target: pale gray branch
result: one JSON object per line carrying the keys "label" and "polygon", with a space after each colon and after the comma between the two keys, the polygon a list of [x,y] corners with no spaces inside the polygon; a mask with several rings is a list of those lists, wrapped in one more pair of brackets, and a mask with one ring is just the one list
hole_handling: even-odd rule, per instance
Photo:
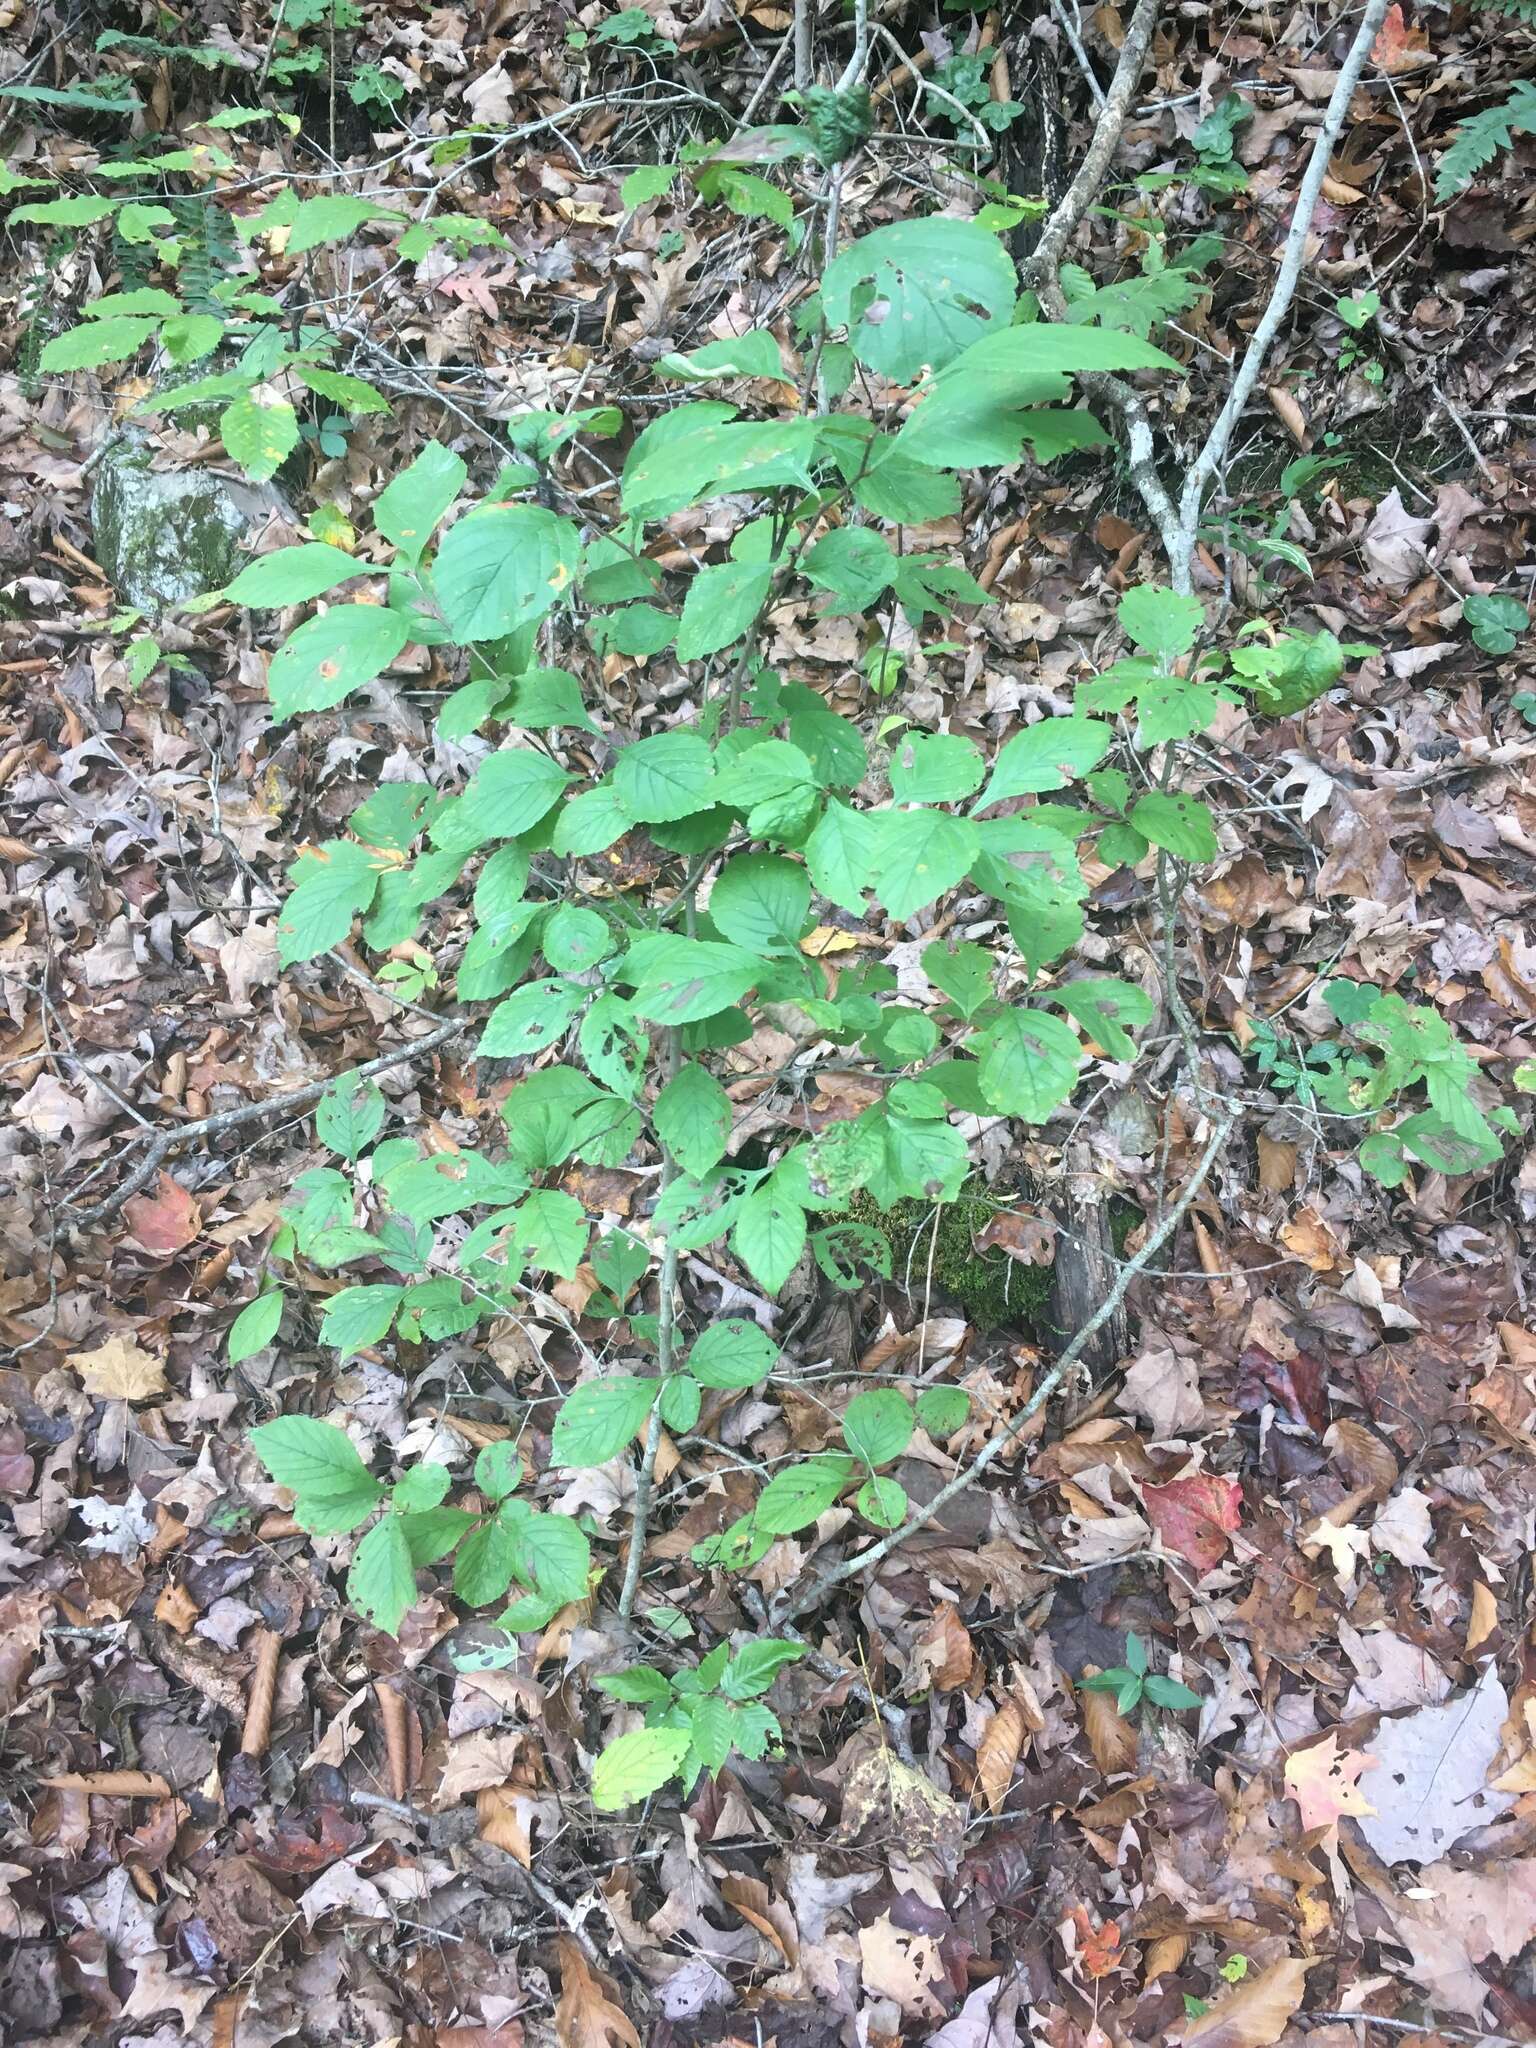
{"label": "pale gray branch", "polygon": [[773,1615],[773,1626],[780,1627],[795,1619],[823,1592],[872,1568],[942,1512],[952,1499],[975,1484],[985,1471],[1018,1437],[1059,1386],[1095,1334],[1120,1308],[1134,1279],[1172,1235],[1204,1185],[1237,1115],[1234,1111],[1218,1120],[1186,1185],[1138,1253],[1121,1268],[1117,1280],[1099,1309],[1082,1325],[1018,1413],[984,1446],[970,1464],[951,1478],[926,1505],[920,1506],[899,1529],[851,1556],[812,1583]]}
{"label": "pale gray branch", "polygon": [[1272,293],[1235,374],[1228,397],[1186,476],[1179,508],[1180,544],[1171,561],[1174,588],[1188,592],[1204,491],[1225,460],[1235,428],[1257,384],[1264,362],[1289,310],[1300,276],[1312,223],[1333,150],[1340,137],[1354,91],[1385,17],[1388,0],[1369,0],[1330,97],[1300,187]]}

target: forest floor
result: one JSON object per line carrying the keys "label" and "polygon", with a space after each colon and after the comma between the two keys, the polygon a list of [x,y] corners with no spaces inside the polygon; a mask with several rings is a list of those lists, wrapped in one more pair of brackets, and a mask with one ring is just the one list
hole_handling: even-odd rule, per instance
{"label": "forest floor", "polygon": [[[1198,761],[1223,848],[1191,881],[1175,971],[1236,1126],[1210,1180],[1133,1294],[1130,1350],[1096,1386],[1076,1380],[940,1519],[799,1617],[813,1650],[774,1683],[784,1751],[614,1816],[588,1800],[591,1758],[630,1712],[593,1684],[637,1657],[612,1608],[635,1497],[627,1460],[548,1482],[546,1504],[583,1517],[610,1579],[491,1669],[464,1668],[460,1616],[423,1596],[393,1641],[344,1604],[345,1543],[305,1538],[244,1437],[285,1407],[341,1418],[377,1454],[457,1458],[513,1435],[598,1338],[590,1267],[482,1333],[334,1359],[314,1334],[333,1276],[314,1271],[297,1333],[231,1366],[228,1327],[255,1291],[294,1181],[322,1159],[308,1107],[257,1116],[175,1151],[142,1190],[89,1223],[155,1132],[326,1081],[421,1031],[349,948],[280,974],[276,930],[286,865],[380,783],[460,777],[411,687],[281,725],[265,699],[268,628],[232,606],[125,628],[95,552],[90,499],[105,439],[149,385],[124,369],[41,375],[35,358],[63,308],[125,284],[108,237],[3,221],[40,179],[79,193],[128,143],[109,120],[22,97],[3,108],[0,430],[0,1341],[0,2032],[10,2041],[602,2048],[692,2042],[969,2048],[1175,2041],[1224,2048],[1536,2038],[1536,1161],[1527,1106],[1496,1170],[1379,1184],[1295,1078],[1334,1026],[1317,988],[1330,975],[1396,990],[1440,1013],[1500,1087],[1536,1054],[1536,692],[1521,631],[1474,644],[1462,599],[1536,583],[1536,141],[1523,139],[1443,204],[1431,178],[1458,125],[1536,70],[1536,27],[1487,7],[1393,6],[1323,189],[1304,283],[1227,466],[1226,504],[1289,553],[1206,544],[1196,589],[1266,623],[1365,646],[1341,684],[1295,715],[1217,728]],[[216,208],[252,213],[292,175],[492,221],[508,245],[391,265],[369,240],[317,254],[343,356],[392,406],[303,451],[288,539],[320,508],[348,522],[429,437],[451,442],[488,486],[520,410],[654,406],[658,358],[768,327],[797,363],[793,316],[813,280],[782,224],[686,179],[626,204],[624,178],[779,110],[759,87],[793,27],[785,0],[657,0],[626,15],[505,1],[349,8],[318,70],[268,76],[291,44],[261,5],[135,10],[4,1],[6,73],[37,85],[120,78],[139,96],[132,147],[205,141],[210,112],[266,100],[296,122],[220,133],[237,166],[206,186]],[[942,1446],[918,1436],[900,1475],[921,1501],[1018,1411],[1058,1347],[1045,1302],[1064,1127],[977,1135],[978,1201],[913,1219],[888,1280],[847,1296],[799,1279],[771,1304],[724,1252],[682,1261],[692,1321],[761,1314],[798,1370],[715,1406],[660,1463],[642,1601],[691,1653],[757,1633],[773,1596],[848,1547],[843,1509],[731,1576],[689,1558],[751,1495],[753,1470],[828,1441],[827,1389],[903,1371],[966,1391],[972,1420]],[[1155,200],[1174,247],[1220,238],[1155,330],[1183,371],[1160,425],[1208,419],[1267,293],[1304,160],[1351,28],[1310,6],[1167,10],[1120,144],[1115,186],[1070,253],[1100,283],[1147,289],[1135,176],[1181,173]],[[877,737],[891,714],[995,746],[1111,657],[1118,596],[1153,567],[1156,538],[1117,459],[989,471],[922,541],[962,557],[989,597],[957,627],[908,635],[899,692],[869,697],[859,619],[782,607],[766,657]],[[1205,1133],[1156,1058],[1134,1078],[1103,1062],[1085,1131],[1124,1255],[1190,1171]],[[842,233],[973,202],[942,106],[878,43],[875,133],[840,185]],[[508,1077],[453,1040],[380,1076],[393,1116],[450,1144],[496,1127]],[[692,714],[686,669],[609,652],[591,671],[602,724],[635,736]],[[1006,97],[994,17],[894,4],[879,17],[919,69],[979,50],[980,99]],[[1155,990],[1162,926],[1145,873],[1090,872],[1105,957]],[[1199,1694],[1198,1713],[1137,1712],[1076,1682],[1137,1656]],[[1073,2],[1036,23],[1079,159],[1096,106],[1063,26]],[[823,947],[912,973],[926,937],[874,915],[825,927]],[[641,1218],[651,1179],[624,1166],[575,1169],[565,1184],[611,1225]],[[733,1054],[731,1093],[744,1121],[799,1044],[765,1027]],[[1236,94],[1227,189],[1187,181],[1199,129]],[[804,1080],[804,1129],[862,1106],[831,1052]],[[422,139],[470,125],[511,138],[459,180]],[[158,414],[148,432],[167,467],[208,463],[208,433]],[[600,506],[619,458],[599,439],[571,455],[565,481]],[[1088,67],[1106,79],[1122,24],[1110,5],[1081,21]],[[614,887],[648,888],[665,856],[628,842]],[[817,28],[829,76],[849,42],[829,7]],[[285,257],[255,242],[240,255],[280,291]],[[812,162],[777,178],[802,210],[821,175]],[[156,53],[203,37],[218,63]],[[706,505],[679,544],[717,542]]]}

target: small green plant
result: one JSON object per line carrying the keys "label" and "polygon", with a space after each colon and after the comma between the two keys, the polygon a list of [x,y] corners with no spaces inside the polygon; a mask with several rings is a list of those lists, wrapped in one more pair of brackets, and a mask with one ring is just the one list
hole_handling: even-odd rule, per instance
{"label": "small green plant", "polygon": [[930,93],[928,113],[959,131],[969,132],[969,125],[948,101],[954,101],[983,126],[997,134],[1011,126],[1023,111],[1022,104],[1013,100],[997,101],[991,98],[990,77],[995,52],[958,52],[932,67],[931,80],[949,100]]}
{"label": "small green plant", "polygon": [[[1330,1114],[1370,1121],[1374,1126],[1357,1147],[1362,1167],[1387,1187],[1405,1182],[1412,1160],[1451,1176],[1494,1164],[1503,1152],[1497,1130],[1516,1128],[1512,1113],[1502,1105],[1485,1114],[1472,1091],[1478,1068],[1443,1017],[1428,1007],[1410,1005],[1400,996],[1348,978],[1324,983],[1323,998],[1347,1035],[1302,1047],[1265,1021],[1254,1026],[1251,1043],[1259,1069],[1273,1085]],[[1383,1112],[1396,1113],[1411,1090],[1422,1086],[1429,1104],[1384,1124]]]}
{"label": "small green plant", "polygon": [[1192,168],[1175,172],[1144,173],[1135,180],[1139,190],[1156,193],[1176,184],[1190,184],[1209,193],[1230,194],[1246,191],[1249,182],[1246,170],[1236,161],[1237,130],[1254,115],[1252,106],[1235,93],[1228,93],[1196,128],[1191,140],[1197,161]]}
{"label": "small green plant", "polygon": [[1146,1644],[1132,1631],[1127,1637],[1126,1665],[1112,1667],[1076,1681],[1079,1690],[1115,1694],[1117,1711],[1124,1717],[1139,1709],[1158,1707],[1183,1712],[1200,1706],[1199,1695],[1183,1684],[1148,1668]]}
{"label": "small green plant", "polygon": [[718,1644],[695,1669],[681,1669],[668,1676],[647,1665],[597,1678],[598,1688],[617,1700],[643,1707],[645,1726],[611,1741],[596,1759],[592,1783],[593,1804],[600,1810],[617,1811],[653,1794],[675,1777],[686,1796],[706,1769],[715,1777],[733,1751],[754,1760],[764,1757],[782,1733],[776,1716],[760,1701],[781,1669],[805,1655],[803,1644],[760,1637],[733,1654],[728,1644]]}
{"label": "small green plant", "polygon": [[523,1474],[516,1446],[504,1441],[482,1448],[474,1463],[475,1507],[445,1505],[454,1480],[446,1466],[422,1460],[389,1486],[376,1479],[343,1429],[297,1414],[260,1425],[251,1433],[251,1445],[275,1482],[294,1493],[294,1517],[313,1535],[342,1535],[369,1524],[357,1546],[347,1579],[348,1600],[361,1615],[393,1634],[417,1596],[417,1573],[453,1554],[452,1590],[470,1608],[502,1604],[513,1586],[521,1589],[499,1618],[510,1632],[540,1628],[564,1605],[585,1595],[592,1575],[588,1536],[572,1517],[540,1512],[515,1493]]}
{"label": "small green plant", "polygon": [[[1218,1974],[1228,1986],[1235,1985],[1245,1980],[1250,1966],[1250,1959],[1240,1952],[1230,1957],[1220,1966]],[[1183,1999],[1186,2018],[1198,2018],[1210,2010],[1209,2002],[1186,1992]]]}
{"label": "small green plant", "polygon": [[574,49],[605,45],[628,49],[647,56],[676,55],[676,48],[657,28],[650,16],[642,8],[628,7],[607,18],[594,30],[569,29],[566,33],[567,44]]}
{"label": "small green plant", "polygon": [[1372,353],[1365,337],[1380,310],[1380,294],[1371,289],[1338,297],[1334,303],[1334,311],[1347,330],[1339,345],[1338,360],[1340,368],[1346,372],[1357,369],[1366,382],[1379,385],[1385,377],[1385,366]]}
{"label": "small green plant", "polygon": [[1474,644],[1485,652],[1502,656],[1513,651],[1520,637],[1529,629],[1530,619],[1527,607],[1514,597],[1496,594],[1470,596],[1463,601],[1462,620],[1469,627]]}

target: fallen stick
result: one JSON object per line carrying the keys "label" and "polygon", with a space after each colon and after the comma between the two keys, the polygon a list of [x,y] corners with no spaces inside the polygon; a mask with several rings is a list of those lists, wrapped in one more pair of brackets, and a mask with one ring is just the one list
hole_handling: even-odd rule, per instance
{"label": "fallen stick", "polygon": [[[74,1227],[88,1229],[111,1217],[132,1196],[145,1186],[172,1151],[194,1139],[214,1136],[273,1115],[279,1116],[318,1100],[333,1083],[329,1079],[161,1132],[153,1138],[137,1167],[114,1193],[99,1203],[74,1215]],[[469,1028],[468,1020],[456,1019],[354,1070],[358,1079],[369,1078],[438,1047]],[[134,1133],[126,1142],[132,1146],[144,1133]]]}

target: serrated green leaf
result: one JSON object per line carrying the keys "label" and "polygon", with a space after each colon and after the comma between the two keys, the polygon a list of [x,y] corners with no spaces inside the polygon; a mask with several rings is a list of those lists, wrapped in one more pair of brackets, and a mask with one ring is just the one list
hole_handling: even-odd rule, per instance
{"label": "serrated green leaf", "polygon": [[273,658],[267,678],[274,716],[281,720],[303,712],[329,709],[384,671],[410,640],[410,626],[398,613],[380,606],[357,603],[336,606],[300,626]]}
{"label": "serrated green leaf", "polygon": [[776,854],[745,854],[727,861],[713,884],[708,905],[709,917],[726,938],[741,946],[765,955],[795,950],[809,910],[812,886],[806,873],[797,863]]}
{"label": "serrated green leaf", "polygon": [[120,363],[131,357],[158,328],[160,322],[154,318],[123,316],[87,322],[47,342],[38,356],[39,368],[48,373],[59,373]]}
{"label": "serrated green leaf", "polygon": [[979,788],[984,770],[981,754],[973,743],[959,735],[904,735],[892,752],[889,767],[892,797],[898,803],[937,804],[956,802]]}
{"label": "serrated green leaf", "polygon": [[316,1130],[323,1143],[349,1161],[355,1161],[380,1132],[387,1113],[386,1099],[375,1082],[352,1075],[344,1075],[333,1081],[316,1106]]}
{"label": "serrated green leaf", "polygon": [[583,1468],[600,1465],[619,1455],[642,1428],[660,1391],[660,1380],[629,1375],[611,1375],[582,1383],[567,1396],[556,1417],[551,1436],[551,1460],[560,1466]]}
{"label": "serrated green leaf", "polygon": [[823,310],[830,325],[847,327],[855,355],[866,365],[899,382],[909,382],[923,370],[943,369],[992,325],[1006,322],[1017,293],[1017,271],[1000,239],[966,219],[935,217],[897,222],[859,238],[827,265],[821,288]]}
{"label": "serrated green leaf", "polygon": [[303,853],[288,872],[295,885],[283,905],[278,924],[278,958],[283,967],[305,960],[343,942],[350,934],[354,916],[368,907],[376,892],[383,863],[376,852],[350,841],[331,841]]}
{"label": "serrated green leaf", "polygon": [[878,1467],[889,1463],[904,1452],[911,1440],[915,1426],[913,1409],[907,1398],[894,1388],[865,1391],[854,1396],[843,1418],[842,1433],[849,1451],[867,1465]]}
{"label": "serrated green leaf", "polygon": [[728,1318],[712,1324],[697,1338],[687,1357],[688,1370],[704,1385],[713,1389],[739,1390],[759,1383],[771,1373],[780,1355],[777,1346],[758,1324],[746,1318]]}
{"label": "serrated green leaf", "polygon": [[614,769],[613,783],[620,802],[633,820],[647,823],[677,821],[707,807],[712,802],[713,758],[707,743],[696,733],[670,730],[636,742],[620,750]]}
{"label": "serrated green leaf", "polygon": [[1131,810],[1128,824],[1149,841],[1184,861],[1203,862],[1215,859],[1220,850],[1210,809],[1199,800],[1181,792],[1154,791],[1142,796]]}
{"label": "serrated green leaf", "polygon": [[1133,1059],[1136,1047],[1128,1032],[1149,1023],[1156,1010],[1153,1002],[1139,986],[1110,978],[1096,978],[1064,983],[1052,992],[1052,999],[1076,1019],[1109,1057],[1120,1060]]}
{"label": "serrated green leaf", "polygon": [[269,481],[300,441],[300,428],[296,410],[286,401],[262,402],[249,392],[233,400],[220,415],[218,432],[228,455],[254,482]]}
{"label": "serrated green leaf", "polygon": [[761,1287],[772,1296],[787,1282],[805,1246],[807,1232],[804,1210],[769,1184],[748,1195],[739,1208],[731,1238],[732,1248]]}
{"label": "serrated green leaf", "polygon": [[276,1335],[282,1319],[284,1296],[279,1288],[270,1288],[245,1305],[229,1330],[227,1341],[227,1356],[232,1365],[241,1363],[264,1348]]}
{"label": "serrated green leaf", "polygon": [[462,642],[499,639],[546,616],[572,588],[581,558],[580,538],[571,522],[534,505],[492,504],[475,508],[456,521],[440,543],[432,569],[432,587],[450,631]]}
{"label": "serrated green leaf", "polygon": [[252,607],[276,607],[301,603],[321,595],[345,581],[368,572],[372,565],[354,559],[342,550],[322,542],[311,542],[280,549],[251,561],[225,589],[224,595],[230,600]]}
{"label": "serrated green leaf", "polygon": [[685,662],[701,659],[732,645],[751,629],[768,595],[774,577],[772,565],[746,562],[728,562],[704,567],[690,579],[676,638],[677,659]]}
{"label": "serrated green leaf", "polygon": [[837,1499],[857,1469],[855,1460],[846,1454],[824,1453],[811,1456],[775,1476],[766,1486],[751,1514],[758,1531],[775,1536],[793,1534],[815,1522]]}
{"label": "serrated green leaf", "polygon": [[701,1066],[689,1061],[661,1088],[654,1105],[653,1120],[661,1140],[684,1171],[697,1177],[706,1173],[724,1157],[733,1117],[732,1103],[718,1081]]}
{"label": "serrated green leaf", "polygon": [[899,1528],[906,1519],[909,1505],[906,1491],[897,1480],[887,1475],[872,1475],[862,1485],[855,1497],[855,1504],[861,1514],[876,1527],[887,1530]]}
{"label": "serrated green leaf", "polygon": [[572,780],[568,772],[533,747],[507,746],[483,760],[461,797],[460,821],[487,838],[516,838],[539,824]]}
{"label": "serrated green leaf", "polygon": [[588,989],[556,978],[546,978],[525,984],[491,1011],[478,1045],[480,1057],[523,1057],[542,1049],[561,1036],[591,995]]}
{"label": "serrated green leaf", "polygon": [[916,1413],[918,1422],[932,1437],[946,1437],[962,1426],[970,1411],[970,1398],[961,1388],[936,1386],[926,1389],[916,1397]]}
{"label": "serrated green leaf", "polygon": [[375,528],[397,547],[408,564],[416,565],[436,528],[461,491],[468,471],[462,458],[440,443],[429,442],[398,477],[382,491],[372,507]]}
{"label": "serrated green leaf", "polygon": [[753,955],[734,945],[659,934],[643,936],[632,942],[621,977],[635,984],[634,1006],[638,1014],[669,1026],[709,1018],[732,1004],[756,983],[763,971],[762,963]]}
{"label": "serrated green leaf", "polygon": [[342,1290],[328,1299],[319,1332],[322,1341],[338,1349],[343,1358],[383,1340],[388,1334],[406,1290],[399,1285],[378,1283],[353,1286]]}
{"label": "serrated green leaf", "polygon": [[1117,605],[1117,616],[1123,631],[1135,646],[1156,657],[1165,665],[1191,650],[1204,625],[1204,608],[1196,597],[1145,583],[1124,592]]}
{"label": "serrated green leaf", "polygon": [[618,1811],[652,1795],[677,1773],[691,1742],[689,1731],[666,1728],[645,1728],[623,1735],[607,1746],[599,1756],[593,1769],[592,1802],[599,1811]]}
{"label": "serrated green leaf", "polygon": [[356,1527],[379,1503],[385,1490],[369,1471],[343,1430],[309,1417],[285,1416],[251,1430],[249,1443],[273,1480],[294,1493],[296,1518],[314,1534],[343,1534]]}
{"label": "serrated green leaf", "polygon": [[1045,719],[1018,734],[1001,748],[985,790],[974,809],[979,813],[1011,797],[1055,791],[1095,767],[1113,740],[1113,730],[1106,723],[1073,714]]}
{"label": "serrated green leaf", "polygon": [[347,1576],[348,1601],[357,1612],[390,1635],[397,1635],[404,1615],[416,1599],[416,1582],[410,1547],[399,1517],[391,1513],[382,1518],[361,1540]]}
{"label": "serrated green leaf", "polygon": [[880,900],[893,918],[903,923],[962,880],[981,847],[975,824],[934,809],[878,812],[878,871],[873,884]]}
{"label": "serrated green leaf", "polygon": [[1042,1124],[1073,1091],[1083,1052],[1078,1036],[1064,1020],[1042,1011],[1020,1007],[1007,1010],[973,1041],[973,1049],[979,1054],[981,1087],[988,1101],[999,1113]]}

